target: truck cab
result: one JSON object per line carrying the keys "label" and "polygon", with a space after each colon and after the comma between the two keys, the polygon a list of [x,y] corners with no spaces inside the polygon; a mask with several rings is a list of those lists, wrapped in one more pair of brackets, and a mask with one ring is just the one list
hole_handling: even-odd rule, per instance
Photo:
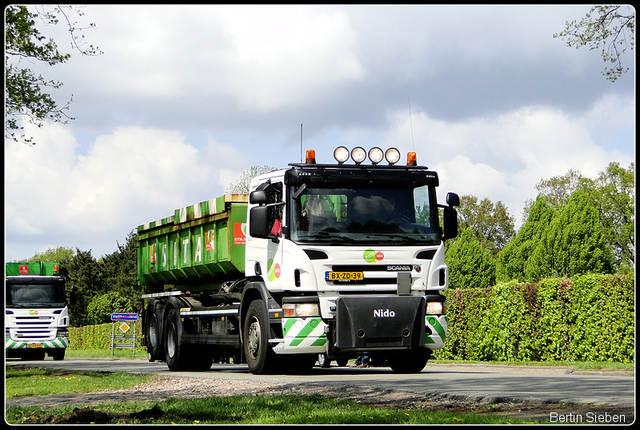
{"label": "truck cab", "polygon": [[7,275],[5,285],[6,298],[5,305],[5,326],[6,330],[5,343],[6,357],[39,360],[44,360],[46,353],[55,360],[63,360],[69,343],[68,327],[70,322],[65,290],[66,279],[59,274],[59,265],[55,263],[6,263],[6,269]]}
{"label": "truck cab", "polygon": [[[281,332],[272,329],[270,342],[276,354],[323,354],[340,362],[364,352],[381,362],[387,361],[394,370],[413,371],[422,369],[433,351],[443,346],[447,330],[445,297],[439,293],[448,287],[448,269],[444,260],[444,240],[457,235],[457,224],[454,206],[459,204],[458,196],[452,193],[447,196],[447,206],[438,206],[435,189],[439,184],[437,173],[417,164],[414,157],[404,166],[362,164],[363,155],[350,152],[356,164],[346,165],[339,155],[348,153],[347,148],[338,148],[335,155],[339,165],[317,165],[312,153],[304,163],[290,165],[289,169],[253,178],[249,199],[249,234],[247,238],[245,269],[248,277],[260,278],[274,301],[281,304],[283,314]],[[440,227],[439,208],[444,208],[444,227]],[[251,352],[246,356],[251,368]]]}

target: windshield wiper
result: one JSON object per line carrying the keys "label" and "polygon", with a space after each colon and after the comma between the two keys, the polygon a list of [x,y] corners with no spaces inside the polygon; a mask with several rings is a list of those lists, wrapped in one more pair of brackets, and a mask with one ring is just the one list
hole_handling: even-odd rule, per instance
{"label": "windshield wiper", "polygon": [[377,236],[382,236],[386,238],[393,239],[394,241],[398,241],[412,243],[424,243],[428,239],[424,238],[417,239],[409,236],[399,235],[395,233],[376,233],[366,236],[370,239],[374,239],[376,235]]}
{"label": "windshield wiper", "polygon": [[335,240],[335,241],[351,243],[357,243],[357,241],[350,237],[346,236],[341,236],[329,234],[328,232],[322,231],[321,232],[309,236],[308,239],[314,240],[331,241]]}

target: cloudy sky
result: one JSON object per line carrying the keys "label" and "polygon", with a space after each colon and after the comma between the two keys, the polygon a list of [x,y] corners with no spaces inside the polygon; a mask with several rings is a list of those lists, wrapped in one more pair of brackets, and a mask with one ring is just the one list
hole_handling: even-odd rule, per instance
{"label": "cloudy sky", "polygon": [[570,48],[552,35],[564,29],[566,21],[579,20],[591,9],[587,6],[141,6],[87,6],[82,22],[94,22],[97,28],[84,32],[87,41],[105,52],[99,57],[84,57],[70,49],[64,26],[40,28],[43,34],[56,38],[61,49],[73,55],[67,63],[46,68],[29,64],[48,78],[63,81],[65,86],[52,93],[62,106],[73,95],[69,113],[76,120],[26,130],[38,143],[33,147],[5,140],[5,260],[19,260],[58,246],[91,250],[95,258],[113,252],[139,224],[171,215],[175,209],[221,195],[250,166],[284,167],[300,160],[302,126],[302,149],[315,149],[319,163],[331,163],[335,146],[396,147],[404,153],[415,149],[419,161],[440,173],[440,199],[449,191],[504,202],[519,227],[525,200],[536,197],[535,183],[575,168],[593,179],[613,160],[626,168],[635,159],[635,58],[633,52],[622,59],[630,71],[613,84],[600,75],[604,65],[598,51]]}

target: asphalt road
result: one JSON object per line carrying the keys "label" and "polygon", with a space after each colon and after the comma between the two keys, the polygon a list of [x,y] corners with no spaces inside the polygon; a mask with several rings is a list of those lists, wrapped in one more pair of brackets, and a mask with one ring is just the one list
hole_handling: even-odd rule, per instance
{"label": "asphalt road", "polygon": [[201,378],[216,378],[265,382],[357,385],[407,391],[422,395],[443,394],[475,397],[576,403],[631,407],[635,406],[635,375],[631,372],[607,371],[575,371],[571,368],[565,367],[491,365],[471,364],[445,364],[429,363],[420,374],[397,374],[386,368],[353,369],[345,367],[315,368],[307,375],[251,375],[246,365],[214,364],[210,370],[205,372],[170,372],[165,363],[157,362],[151,363],[141,359],[85,359],[69,357],[62,361],[54,361],[48,358],[43,361],[25,361],[6,359],[6,366],[25,365],[74,370],[105,371],[120,371],[138,373],[157,373],[178,376]]}

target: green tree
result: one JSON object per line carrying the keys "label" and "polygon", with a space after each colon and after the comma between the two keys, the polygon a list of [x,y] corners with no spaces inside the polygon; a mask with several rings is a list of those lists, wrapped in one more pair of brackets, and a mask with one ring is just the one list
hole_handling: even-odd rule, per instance
{"label": "green tree", "polygon": [[49,66],[53,66],[67,61],[71,55],[60,53],[56,43],[52,38],[47,39],[36,27],[36,19],[41,20],[44,25],[57,25],[62,17],[68,25],[73,47],[84,55],[98,55],[102,53],[98,48],[84,43],[83,31],[88,28],[95,28],[94,23],[85,28],[70,19],[71,12],[75,12],[78,16],[83,16],[81,9],[72,6],[64,7],[42,8],[40,12],[31,12],[25,5],[10,5],[5,8],[5,137],[20,142],[34,144],[33,139],[22,132],[23,128],[20,124],[23,120],[41,127],[45,120],[64,123],[69,119],[73,119],[66,114],[71,100],[61,108],[46,90],[47,88],[56,89],[61,86],[62,82],[47,79],[33,72],[29,67],[25,67],[24,63],[40,62]]}
{"label": "green tree", "polygon": [[226,192],[230,194],[248,194],[249,192],[251,179],[261,174],[270,172],[277,169],[266,165],[264,166],[253,166],[243,172],[240,177],[235,183],[228,186]]}
{"label": "green tree", "polygon": [[134,311],[130,298],[124,297],[114,290],[105,294],[95,297],[89,304],[87,308],[87,320],[90,325],[102,324],[111,322],[111,313],[129,313]]}
{"label": "green tree", "polygon": [[618,164],[614,162],[609,164],[605,172],[601,172],[595,183],[597,188],[594,194],[596,204],[599,210],[606,243],[611,247],[613,252],[614,264],[617,270],[622,273],[629,273],[635,267],[635,164],[631,163],[627,171]]}
{"label": "green tree", "polygon": [[[566,174],[545,179],[540,180],[535,186],[539,196],[545,196],[546,204],[552,207],[558,209],[566,205],[573,192],[585,184],[588,180],[581,174],[580,170],[570,169]],[[529,209],[535,200],[526,200],[525,205],[523,221],[527,220],[529,213]]]}
{"label": "green tree", "polygon": [[601,55],[604,62],[613,64],[611,68],[605,67],[602,73],[609,80],[613,82],[630,69],[622,66],[621,57],[628,49],[633,50],[634,45],[635,17],[635,11],[631,6],[609,5],[596,5],[591,8],[584,18],[579,21],[566,22],[565,29],[559,33],[554,34],[553,37],[565,40],[568,47],[577,47],[588,46],[590,50],[601,49]]}
{"label": "green tree", "polygon": [[[575,192],[580,191],[588,193],[591,197],[592,204],[597,210],[602,231],[606,243],[613,254],[614,269],[620,273],[628,273],[634,268],[635,260],[635,164],[631,163],[628,169],[624,169],[617,162],[611,162],[605,172],[600,172],[598,178],[594,180],[583,176],[579,170],[570,169],[566,174],[542,180],[535,185],[540,197],[544,196],[548,205],[558,212],[567,205],[569,200]],[[532,201],[527,201],[524,214],[528,217]]]}
{"label": "green tree", "polygon": [[118,249],[116,252],[104,256],[101,261],[103,267],[105,283],[108,286],[109,292],[117,292],[120,296],[129,298],[131,303],[132,310],[137,311],[141,311],[141,291],[138,287],[137,278],[137,260],[136,233],[132,230],[127,237],[124,246],[117,243]]}
{"label": "green tree", "polygon": [[495,283],[496,263],[490,252],[476,239],[471,229],[465,227],[455,240],[447,243],[447,247],[445,255],[445,259],[449,268],[449,288],[481,288],[493,286]]}
{"label": "green tree", "polygon": [[27,260],[27,262],[54,262],[60,263],[61,267],[67,266],[74,256],[74,250],[70,248],[60,246],[55,248],[50,248],[42,253],[35,252],[37,253],[34,256]]}
{"label": "green tree", "polygon": [[530,258],[542,237],[544,232],[551,222],[555,214],[554,209],[549,206],[545,197],[540,194],[528,212],[528,218],[516,235],[504,248],[498,255],[496,267],[496,278],[498,282],[507,282],[514,279],[521,282],[532,281],[526,276],[527,270],[526,268]]}
{"label": "green tree", "polygon": [[78,287],[77,302],[70,307],[70,311],[71,325],[75,327],[83,326],[88,324],[87,307],[94,297],[106,293],[103,269],[102,265],[92,256],[91,251],[82,251],[76,247],[76,254],[67,266],[70,284]]}
{"label": "green tree", "polygon": [[498,252],[508,243],[515,233],[514,220],[505,205],[500,201],[496,203],[491,202],[487,197],[478,202],[478,198],[471,195],[465,195],[460,198],[460,205],[457,211],[461,229],[467,228],[471,230],[474,236],[480,243],[485,248],[491,252],[492,256],[497,256]]}
{"label": "green tree", "polygon": [[579,190],[573,193],[567,205],[560,210],[543,234],[526,266],[526,278],[536,281],[546,277],[571,277],[579,274],[596,273],[612,273],[612,252],[605,242],[598,211],[593,202],[593,198],[588,191]]}

